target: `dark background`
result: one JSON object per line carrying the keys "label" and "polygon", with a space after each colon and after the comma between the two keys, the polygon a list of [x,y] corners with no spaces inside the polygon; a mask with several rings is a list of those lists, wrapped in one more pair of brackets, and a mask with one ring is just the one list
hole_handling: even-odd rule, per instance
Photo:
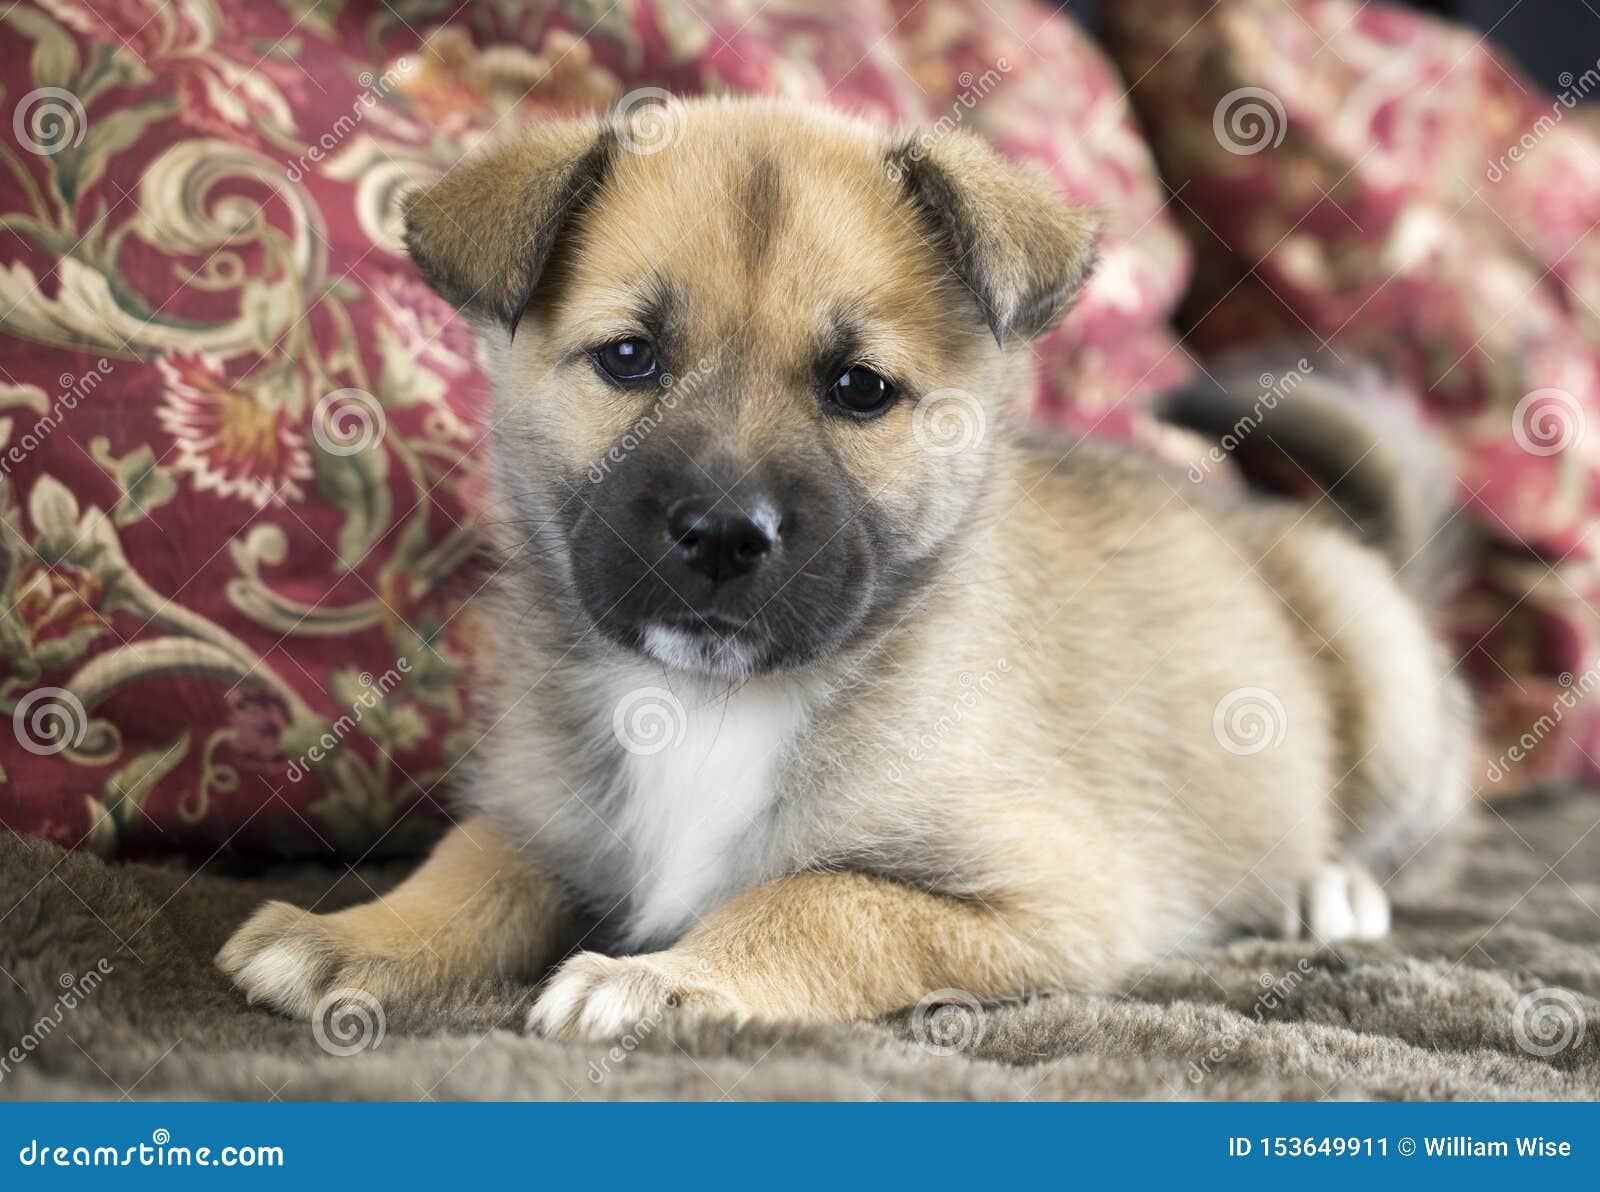
{"label": "dark background", "polygon": [[[1408,7],[1471,25],[1486,33],[1492,41],[1515,57],[1533,80],[1552,93],[1562,89],[1557,77],[1563,72],[1580,75],[1600,61],[1600,0],[1476,0],[1412,0]],[[1063,6],[1091,29],[1098,29],[1097,12],[1113,0],[1067,0]]]}

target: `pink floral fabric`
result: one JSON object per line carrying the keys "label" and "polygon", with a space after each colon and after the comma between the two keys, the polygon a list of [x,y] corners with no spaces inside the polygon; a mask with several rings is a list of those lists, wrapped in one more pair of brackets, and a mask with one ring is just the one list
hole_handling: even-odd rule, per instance
{"label": "pink floral fabric", "polygon": [[1272,340],[1325,343],[1342,358],[1376,360],[1407,385],[1456,453],[1461,497],[1490,545],[1475,588],[1452,613],[1464,663],[1484,696],[1490,752],[1480,779],[1490,795],[1527,787],[1538,780],[1596,776],[1600,732],[1600,627],[1594,531],[1600,512],[1596,444],[1600,421],[1600,139],[1579,98],[1600,89],[1600,73],[1535,83],[1498,55],[1482,36],[1390,5],[1349,0],[1133,0],[1108,7],[1113,44],[1198,254],[1196,284],[1185,308],[1186,341],[1204,352]]}
{"label": "pink floral fabric", "polygon": [[108,0],[40,0],[0,12],[0,81],[13,135],[0,144],[0,733],[0,824],[103,852],[222,849],[273,854],[409,849],[474,739],[464,711],[470,642],[458,610],[474,590],[473,462],[484,386],[473,343],[451,310],[422,285],[398,241],[398,198],[442,172],[487,133],[546,115],[608,107],[640,88],[784,94],[931,129],[970,128],[1049,168],[1071,194],[1106,213],[1102,266],[1067,325],[1038,347],[1051,381],[1039,398],[1045,417],[1127,432],[1143,398],[1187,374],[1167,322],[1188,278],[1188,258],[1112,69],[1066,17],[1024,0],[772,4],[515,0],[492,5]]}

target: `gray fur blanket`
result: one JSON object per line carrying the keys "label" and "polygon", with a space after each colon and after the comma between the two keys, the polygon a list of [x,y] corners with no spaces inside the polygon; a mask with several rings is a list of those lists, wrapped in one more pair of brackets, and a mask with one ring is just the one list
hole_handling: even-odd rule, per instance
{"label": "gray fur blanket", "polygon": [[1600,1093],[1600,793],[1571,793],[1478,813],[1468,867],[1452,887],[1397,909],[1395,932],[1385,942],[1328,948],[1251,939],[1161,961],[1119,997],[1063,995],[982,1007],[951,1003],[877,1023],[794,1029],[754,1025],[738,1032],[664,1019],[614,1048],[560,1045],[514,1033],[530,991],[510,986],[471,989],[399,1016],[353,1015],[311,1026],[248,1007],[210,964],[217,947],[258,901],[271,896],[334,909],[394,883],[404,865],[342,871],[291,868],[245,877],[217,870],[106,863],[40,842],[0,834],[0,1098],[514,1099],[519,1098],[1053,1099],[1058,1098],[1596,1098]]}

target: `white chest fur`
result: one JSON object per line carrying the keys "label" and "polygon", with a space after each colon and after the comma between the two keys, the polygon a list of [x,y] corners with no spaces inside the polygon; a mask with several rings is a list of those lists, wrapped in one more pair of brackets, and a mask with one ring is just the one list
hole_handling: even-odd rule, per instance
{"label": "white chest fur", "polygon": [[807,720],[809,702],[802,686],[792,680],[762,679],[739,685],[676,673],[668,685],[621,688],[616,699],[613,729],[623,752],[621,778],[626,788],[609,825],[620,841],[628,895],[628,941],[634,943],[680,933],[745,885],[759,879],[778,773],[784,756]]}

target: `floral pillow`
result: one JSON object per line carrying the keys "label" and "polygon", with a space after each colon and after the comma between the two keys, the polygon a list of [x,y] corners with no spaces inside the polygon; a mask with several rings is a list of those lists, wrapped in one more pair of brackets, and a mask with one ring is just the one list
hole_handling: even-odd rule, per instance
{"label": "floral pillow", "polygon": [[[1496,54],[1483,36],[1390,5],[1349,0],[1127,0],[1107,7],[1111,41],[1196,247],[1198,278],[1185,308],[1187,339],[1205,352],[1279,337],[1325,343],[1342,359],[1376,359],[1412,388],[1429,419],[1449,438],[1459,464],[1460,494],[1489,547],[1475,586],[1453,614],[1464,665],[1484,695],[1490,748],[1479,779],[1489,794],[1600,771],[1600,700],[1586,698],[1600,682],[1600,584],[1594,534],[1600,515],[1595,438],[1600,431],[1600,129],[1579,101],[1600,91],[1596,74],[1532,82]],[[1589,13],[1573,20],[1593,30]]]}
{"label": "floral pillow", "polygon": [[1051,6],[1011,0],[753,6],[730,0],[681,3],[307,4],[295,0],[220,7],[211,0],[42,0],[0,12],[0,78],[13,136],[0,151],[0,715],[0,823],[101,852],[229,849],[267,854],[409,850],[426,831],[473,736],[464,702],[470,644],[459,608],[474,589],[473,464],[484,385],[466,329],[420,281],[398,241],[397,200],[437,175],[488,132],[544,115],[659,99],[655,90],[781,93],[927,127],[929,137],[967,126],[1052,169],[1069,192],[1107,212],[1101,270],[1066,327],[1038,347],[1053,382],[1039,400],[1047,416],[1125,429],[1142,399],[1187,373],[1166,324],[1186,280],[1187,260],[1111,68]]}

